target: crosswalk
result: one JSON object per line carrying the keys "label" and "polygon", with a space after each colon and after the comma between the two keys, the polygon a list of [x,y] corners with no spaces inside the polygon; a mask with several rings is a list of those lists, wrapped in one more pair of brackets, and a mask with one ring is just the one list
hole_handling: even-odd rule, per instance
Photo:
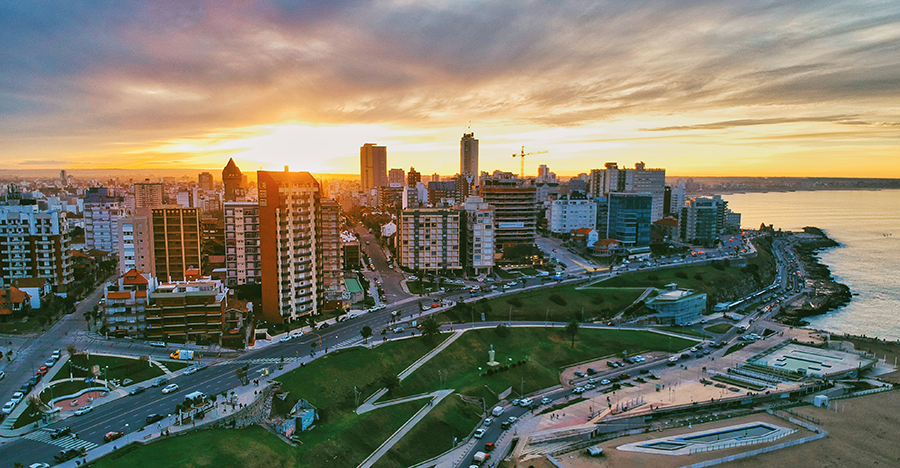
{"label": "crosswalk", "polygon": [[97,447],[98,444],[79,439],[74,439],[70,436],[64,436],[56,439],[52,439],[49,433],[43,430],[39,430],[24,435],[23,437],[27,439],[58,446],[65,450],[72,449],[81,449],[90,450]]}

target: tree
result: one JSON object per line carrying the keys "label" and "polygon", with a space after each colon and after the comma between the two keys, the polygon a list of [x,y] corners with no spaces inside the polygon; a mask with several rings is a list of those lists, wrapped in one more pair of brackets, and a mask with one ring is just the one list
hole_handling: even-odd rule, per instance
{"label": "tree", "polygon": [[67,345],[66,348],[67,353],[71,356],[74,356],[79,353],[76,347],[72,345]]}
{"label": "tree", "polygon": [[422,333],[426,338],[430,339],[440,333],[440,325],[435,319],[430,317],[422,322]]}
{"label": "tree", "polygon": [[574,348],[575,339],[579,328],[579,324],[577,320],[577,316],[573,315],[571,320],[566,327],[566,332],[571,335],[572,344],[572,348]]}
{"label": "tree", "polygon": [[368,338],[372,336],[373,335],[373,331],[371,327],[367,325],[361,329],[360,333],[361,335],[364,339],[364,343],[367,343]]}

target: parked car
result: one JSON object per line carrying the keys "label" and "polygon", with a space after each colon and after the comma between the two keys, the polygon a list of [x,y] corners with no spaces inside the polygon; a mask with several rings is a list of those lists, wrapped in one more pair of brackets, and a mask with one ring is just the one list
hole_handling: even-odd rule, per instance
{"label": "parked car", "polygon": [[291,336],[288,334],[286,334],[279,339],[279,341],[283,343],[291,340]]}
{"label": "parked car", "polygon": [[67,426],[58,428],[46,429],[52,439],[57,439],[64,436],[71,434],[71,428]]}
{"label": "parked car", "polygon": [[533,399],[529,398],[525,398],[520,401],[520,406],[526,407],[531,405],[533,403]]}
{"label": "parked car", "polygon": [[597,374],[597,371],[595,369],[591,368],[587,368],[587,374],[589,375],[593,375]]}
{"label": "parked car", "polygon": [[600,384],[603,385],[608,385],[612,382],[608,379],[602,379],[601,381],[600,379]]}
{"label": "parked car", "polygon": [[167,384],[168,383],[168,379],[164,377],[160,377],[153,383],[153,387],[159,387]]}
{"label": "parked car", "polygon": [[146,389],[145,387],[140,386],[133,388],[128,394],[132,396],[137,395],[143,393]]}
{"label": "parked car", "polygon": [[552,402],[551,398],[545,397],[541,399],[541,404],[548,404]]}
{"label": "parked car", "polygon": [[493,418],[491,417],[486,417],[483,424],[485,426],[489,426],[492,424],[493,420]]}
{"label": "parked car", "polygon": [[496,417],[502,415],[504,411],[504,408],[501,406],[495,406],[492,411],[492,415]]}
{"label": "parked car", "polygon": [[1,381],[5,378],[5,374],[6,375],[4,371],[0,371],[0,381]]}
{"label": "parked car", "polygon": [[149,414],[145,419],[145,424],[149,425],[150,424],[160,421],[164,419],[164,416],[160,414]]}
{"label": "parked car", "polygon": [[512,405],[514,406],[518,406],[521,404],[522,400],[518,398],[516,398],[512,401]]}
{"label": "parked car", "polygon": [[86,452],[84,448],[78,449],[72,449],[62,450],[57,454],[53,456],[54,460],[61,463],[78,457],[82,457]]}
{"label": "parked car", "polygon": [[25,396],[24,393],[20,392],[15,392],[12,396],[10,400],[16,404],[17,404],[23,400]]}
{"label": "parked car", "polygon": [[485,434],[486,433],[486,429],[482,428],[480,428],[476,430],[474,434],[474,438],[478,439],[482,438]]}
{"label": "parked car", "polygon": [[57,360],[60,359],[61,355],[61,351],[59,350],[55,350],[52,354],[51,356],[52,358]]}
{"label": "parked car", "polygon": [[162,392],[163,394],[167,394],[178,390],[179,388],[180,387],[176,384],[170,384],[163,388]]}
{"label": "parked car", "polygon": [[120,431],[113,431],[106,433],[103,438],[104,442],[110,442],[124,436],[124,432]]}
{"label": "parked car", "polygon": [[15,407],[16,403],[12,401],[8,401],[0,410],[3,414],[10,414]]}
{"label": "parked car", "polygon": [[573,391],[574,394],[580,394],[584,392],[585,390],[584,388],[579,386],[574,388]]}
{"label": "parked car", "polygon": [[585,377],[585,374],[583,372],[579,371],[575,371],[574,374],[577,377],[581,378]]}
{"label": "parked car", "polygon": [[51,367],[56,363],[56,359],[50,358],[45,361],[44,365],[49,368],[50,367]]}
{"label": "parked car", "polygon": [[166,344],[164,342],[158,341],[152,341],[148,343],[151,347],[155,347],[164,348],[166,347]]}
{"label": "parked car", "polygon": [[90,406],[85,406],[75,411],[73,415],[78,416],[84,415],[92,411],[94,407]]}

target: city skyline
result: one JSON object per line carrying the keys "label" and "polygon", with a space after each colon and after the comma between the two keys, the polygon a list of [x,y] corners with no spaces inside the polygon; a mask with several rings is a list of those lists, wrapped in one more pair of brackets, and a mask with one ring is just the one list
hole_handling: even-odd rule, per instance
{"label": "city skyline", "polygon": [[389,148],[388,169],[414,166],[424,174],[451,175],[459,171],[459,139],[470,127],[479,141],[479,169],[518,172],[519,161],[509,156],[520,149],[549,152],[526,160],[526,174],[533,175],[542,163],[561,176],[572,176],[613,161],[629,167],[642,160],[649,167],[666,167],[671,175],[719,176],[900,177],[896,135],[900,126],[899,5],[883,2],[772,3],[764,5],[699,1],[674,3],[649,1],[612,4],[590,2],[536,3],[528,7],[491,3],[419,3],[305,2],[295,6],[257,2],[227,6],[159,2],[111,6],[8,4],[0,5],[0,57],[6,65],[0,73],[0,138],[4,139],[3,170],[192,168],[218,171],[230,157],[247,171],[291,169],[320,173],[355,173],[360,146],[370,141]]}

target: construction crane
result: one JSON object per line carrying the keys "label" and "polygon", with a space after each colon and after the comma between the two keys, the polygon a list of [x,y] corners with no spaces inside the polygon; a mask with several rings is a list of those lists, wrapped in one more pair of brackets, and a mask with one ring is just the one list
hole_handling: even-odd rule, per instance
{"label": "construction crane", "polygon": [[513,153],[512,158],[521,157],[520,178],[524,179],[524,174],[525,156],[539,154],[547,153],[549,151],[537,151],[525,153],[524,149],[523,145],[520,153]]}

